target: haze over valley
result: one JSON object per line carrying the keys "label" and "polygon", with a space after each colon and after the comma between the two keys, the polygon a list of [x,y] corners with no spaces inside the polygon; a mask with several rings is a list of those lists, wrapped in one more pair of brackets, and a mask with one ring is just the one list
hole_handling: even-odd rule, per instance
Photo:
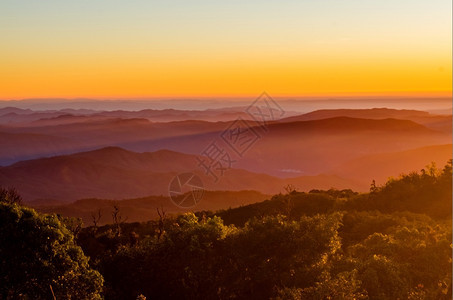
{"label": "haze over valley", "polygon": [[[440,166],[452,157],[452,115],[438,114],[418,110],[379,108],[342,109],[320,109],[305,113],[294,111],[286,112],[279,118],[268,120],[265,129],[247,111],[247,107],[235,106],[230,108],[198,110],[162,109],[149,108],[142,110],[97,110],[72,108],[36,111],[29,108],[0,107],[0,137],[2,141],[0,152],[0,185],[18,188],[26,203],[42,207],[68,204],[81,199],[94,205],[90,209],[95,210],[99,204],[96,199],[107,199],[115,201],[150,197],[148,206],[160,206],[165,198],[168,210],[179,211],[168,198],[169,183],[176,175],[189,172],[200,176],[207,191],[255,191],[265,196],[285,192],[284,187],[290,185],[300,191],[309,191],[313,189],[351,189],[361,192],[367,192],[373,179],[377,184],[384,184],[388,178],[424,168],[432,163]],[[235,153],[221,135],[238,120],[243,120],[256,134],[256,141],[243,153]],[[199,164],[204,152],[213,143],[228,153],[230,161],[224,161],[225,168],[216,179]],[[222,209],[251,202],[233,202],[227,196],[224,201],[217,199],[212,206],[208,197],[195,209]],[[153,209],[147,217],[156,217]],[[143,212],[138,219],[144,219],[147,215]],[[71,210],[65,209],[63,213],[71,215]]]}

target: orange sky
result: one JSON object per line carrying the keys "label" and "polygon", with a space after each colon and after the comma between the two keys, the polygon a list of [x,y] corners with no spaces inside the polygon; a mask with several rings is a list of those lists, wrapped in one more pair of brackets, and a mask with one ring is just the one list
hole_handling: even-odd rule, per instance
{"label": "orange sky", "polygon": [[152,7],[145,1],[137,1],[136,8],[105,2],[104,10],[93,11],[98,4],[76,4],[40,5],[30,1],[28,7],[11,4],[0,4],[0,32],[3,41],[0,50],[0,99],[11,99],[57,97],[113,98],[247,96],[255,96],[265,90],[275,96],[372,95],[413,95],[450,95],[452,84],[451,33],[451,1],[439,1],[438,5],[429,5],[430,1],[416,1],[410,6],[388,2],[364,5],[350,0],[330,12],[315,4],[288,3],[278,6],[267,4],[244,4],[234,1],[230,4],[197,1],[195,6],[172,7],[162,2]]}

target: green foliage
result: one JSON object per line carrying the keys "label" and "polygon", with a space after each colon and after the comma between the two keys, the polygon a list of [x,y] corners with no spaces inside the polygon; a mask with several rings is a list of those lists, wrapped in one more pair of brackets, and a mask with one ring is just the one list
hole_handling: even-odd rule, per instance
{"label": "green foliage", "polygon": [[303,217],[298,221],[288,221],[283,216],[267,217],[260,219],[251,219],[242,230],[238,230],[235,235],[231,237],[231,268],[234,275],[229,277],[235,278],[236,288],[240,291],[238,295],[250,297],[266,298],[273,294],[274,290],[286,286],[306,287],[312,285],[328,265],[330,259],[338,250],[340,246],[337,230],[339,225],[340,215],[336,214],[328,216]]}
{"label": "green foliage", "polygon": [[200,220],[193,214],[186,214],[178,217],[173,223],[168,225],[163,236],[159,239],[155,236],[143,239],[138,245],[132,247],[126,246],[120,247],[114,254],[103,257],[99,267],[106,279],[106,296],[112,299],[131,299],[140,293],[147,297],[153,298],[196,298],[196,295],[211,295],[216,293],[214,282],[217,266],[220,261],[216,261],[216,253],[221,251],[225,237],[233,231],[233,227],[224,226],[221,219],[217,217]]}
{"label": "green foliage", "polygon": [[13,204],[0,202],[0,276],[1,280],[0,289],[0,299],[52,299],[52,290],[57,299],[100,299],[100,293],[104,279],[98,272],[91,269],[80,247],[75,244],[72,233],[65,227],[57,216],[38,214],[32,209]]}
{"label": "green foliage", "polygon": [[[338,191],[334,190],[325,191],[313,190],[309,193],[299,192],[294,191],[288,194],[279,194],[274,196],[269,200],[229,210],[216,212],[216,215],[222,218],[226,224],[233,224],[237,226],[242,226],[250,219],[254,217],[261,217],[270,215],[275,216],[280,214],[284,215],[293,220],[297,220],[301,217],[306,215],[311,216],[318,214],[324,214],[333,213],[338,205],[344,199],[340,197],[348,194],[347,190]],[[356,193],[352,193],[354,196]]]}
{"label": "green foliage", "polygon": [[425,214],[435,218],[447,219],[452,217],[452,163],[451,159],[442,170],[438,170],[433,164],[424,169],[419,172],[414,172],[404,175],[397,179],[389,179],[385,185],[381,187],[374,187],[372,193],[352,199],[345,205],[345,209],[350,209],[371,210],[375,209],[385,213],[390,213],[398,211],[407,211]]}
{"label": "green foliage", "polygon": [[175,219],[173,224],[166,228],[165,235],[159,240],[155,237],[144,238],[139,245],[133,247],[125,246],[110,255],[103,257],[100,263],[100,268],[106,279],[106,296],[111,299],[132,299],[139,294],[155,299],[177,299],[249,298],[264,299],[276,294],[277,290],[286,286],[312,286],[328,267],[332,256],[339,250],[341,246],[337,232],[341,215],[337,214],[326,216],[303,217],[298,221],[290,221],[284,216],[268,216],[261,219],[256,218],[251,220],[242,228],[224,225],[221,219],[217,217],[201,219],[192,214],[185,214]]}
{"label": "green foliage", "polygon": [[99,227],[96,232],[88,228],[80,232],[78,240],[86,251],[96,258],[96,268],[105,276],[105,299],[136,299],[140,296],[152,299],[391,299],[452,299],[451,223],[451,160],[442,171],[432,166],[418,173],[413,173],[389,180],[384,186],[372,186],[370,193],[359,194],[349,190],[314,190],[304,193],[293,190],[286,194],[276,195],[267,201],[214,213],[210,212],[189,213],[157,222],[122,224],[122,237],[115,236],[113,226]]}
{"label": "green foliage", "polygon": [[358,278],[357,269],[349,272],[344,272],[337,274],[333,279],[331,274],[326,272],[321,280],[317,282],[314,286],[300,290],[300,297],[297,299],[336,299],[349,300],[368,299],[367,293],[362,289],[361,282]]}
{"label": "green foliage", "polygon": [[433,228],[425,223],[413,223],[397,226],[387,234],[377,233],[371,234],[362,242],[348,248],[347,250],[355,261],[362,278],[364,287],[372,298],[386,299],[405,298],[415,287],[422,287],[425,294],[431,296],[427,299],[446,299],[446,290],[439,288],[451,281],[451,230],[439,225]]}

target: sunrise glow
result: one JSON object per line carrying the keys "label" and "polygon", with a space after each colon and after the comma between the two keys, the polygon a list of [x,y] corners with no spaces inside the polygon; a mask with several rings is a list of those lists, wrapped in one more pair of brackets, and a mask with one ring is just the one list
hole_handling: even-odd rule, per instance
{"label": "sunrise glow", "polygon": [[370,94],[447,95],[451,92],[452,73],[451,42],[451,1],[415,1],[395,3],[391,1],[364,2],[360,1],[324,1],[325,3],[289,1],[278,2],[196,1],[190,4],[182,1],[170,5],[163,1],[134,1],[130,3],[105,1],[78,1],[71,4],[51,1],[3,1],[0,5],[0,32],[2,43],[0,50],[0,99],[59,97],[127,98],[241,96],[255,96],[265,89],[276,96],[366,95]]}

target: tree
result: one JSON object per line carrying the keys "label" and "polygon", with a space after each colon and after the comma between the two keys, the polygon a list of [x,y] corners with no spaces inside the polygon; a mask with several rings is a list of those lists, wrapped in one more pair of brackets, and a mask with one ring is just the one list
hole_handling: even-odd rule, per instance
{"label": "tree", "polygon": [[14,204],[0,203],[0,299],[52,299],[55,295],[55,299],[99,299],[103,283],[103,278],[98,272],[90,268],[87,258],[82,251],[80,247],[75,244],[73,234],[67,229],[56,215],[38,214],[35,210]]}
{"label": "tree", "polygon": [[105,274],[106,284],[106,296],[110,299],[132,299],[140,294],[153,299],[216,299],[219,291],[219,279],[222,273],[222,269],[230,265],[225,262],[225,258],[219,255],[222,251],[225,239],[234,229],[233,227],[225,226],[220,218],[216,217],[199,220],[192,212],[178,216],[165,230],[161,237],[156,236],[142,240],[136,247],[122,246],[112,255],[105,255],[100,262],[100,270]]}
{"label": "tree", "polygon": [[91,216],[93,224],[94,229],[95,233],[97,231],[99,222],[102,216],[101,211],[101,209],[99,209],[95,212],[91,213]]}
{"label": "tree", "polygon": [[11,188],[13,187],[7,189],[0,186],[0,202],[12,204],[14,203],[19,204],[23,203],[22,202],[22,198],[15,188]]}
{"label": "tree", "polygon": [[122,215],[121,215],[119,206],[115,205],[114,204],[112,214],[112,218],[115,229],[115,233],[117,237],[120,237],[121,235],[121,226],[127,219],[126,217],[123,221],[123,219]]}
{"label": "tree", "polygon": [[378,188],[376,185],[376,181],[373,179],[371,184],[370,187],[370,194],[374,194],[378,192],[379,189]]}
{"label": "tree", "polygon": [[157,208],[156,209],[159,217],[158,226],[158,232],[157,238],[159,241],[161,237],[164,232],[164,227],[166,216],[166,211],[165,211],[162,206],[161,209]]}
{"label": "tree", "polygon": [[433,228],[425,222],[421,223],[411,222],[404,226],[400,225],[388,230],[390,234],[375,233],[370,235],[360,243],[350,247],[347,251],[355,261],[362,287],[367,291],[370,299],[403,299],[409,295],[411,299],[416,299],[417,295],[425,295],[425,299],[452,299],[448,293],[451,286],[451,231],[439,225]]}
{"label": "tree", "polygon": [[437,219],[446,219],[451,218],[452,206],[452,176],[451,159],[442,171],[436,169],[435,164],[431,164],[419,172],[412,172],[408,174],[402,175],[398,178],[391,178],[382,186],[377,187],[372,185],[369,194],[355,198],[345,204],[345,208],[349,210],[353,209],[366,210],[379,210],[380,212],[387,213],[407,211],[424,214]]}
{"label": "tree", "polygon": [[[302,217],[299,221],[292,221],[283,216],[268,216],[262,219],[253,219],[246,223],[245,227],[226,239],[229,243],[230,263],[229,280],[234,279],[233,283],[226,280],[228,287],[227,291],[234,291],[239,298],[248,298],[267,299],[274,294],[276,290],[287,288],[303,288],[312,286],[317,282],[330,263],[330,259],[339,249],[341,245],[337,230],[340,224],[341,214],[333,214],[329,216]],[[227,293],[224,298],[229,298]]]}
{"label": "tree", "polygon": [[69,217],[65,217],[59,216],[59,218],[62,223],[73,235],[76,240],[83,226],[83,222],[81,218]]}

